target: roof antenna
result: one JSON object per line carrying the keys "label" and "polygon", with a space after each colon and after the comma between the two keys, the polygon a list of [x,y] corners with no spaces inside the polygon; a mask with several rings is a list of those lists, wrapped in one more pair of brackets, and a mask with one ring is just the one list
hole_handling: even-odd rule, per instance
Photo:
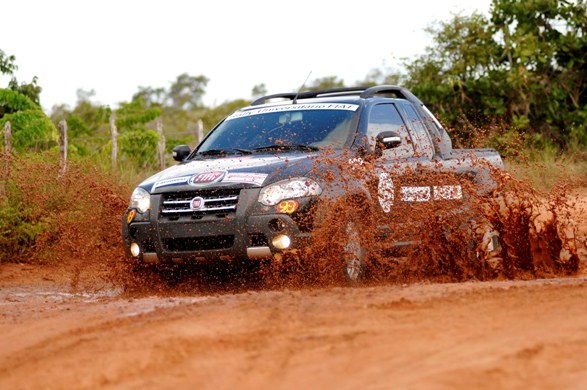
{"label": "roof antenna", "polygon": [[302,85],[299,89],[294,98],[292,102],[292,104],[297,104],[297,100],[298,96],[304,87],[306,82],[307,82],[309,78],[312,73],[312,71],[310,71],[307,77]]}

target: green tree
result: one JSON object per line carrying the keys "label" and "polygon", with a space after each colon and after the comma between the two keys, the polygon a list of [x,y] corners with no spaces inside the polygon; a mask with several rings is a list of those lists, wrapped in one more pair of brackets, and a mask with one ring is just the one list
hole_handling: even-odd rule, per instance
{"label": "green tree", "polygon": [[375,68],[370,71],[363,80],[355,82],[355,86],[364,86],[387,85],[399,85],[403,84],[403,75],[398,71],[392,69],[386,68]]}
{"label": "green tree", "polygon": [[[467,16],[454,16],[451,20],[439,23],[427,30],[433,35],[434,43],[424,54],[405,64],[408,72],[407,85],[437,112],[448,125],[459,129],[458,133],[464,140],[474,138],[473,128],[480,125],[501,124],[521,132],[529,133],[534,139],[551,140],[562,148],[584,133],[587,123],[587,92],[585,84],[587,73],[587,27],[586,6],[583,1],[543,0],[493,0],[489,19],[477,13]],[[587,136],[584,136],[581,142],[587,143]]]}
{"label": "green tree", "polygon": [[0,74],[8,75],[12,75],[18,68],[15,62],[16,60],[15,56],[13,55],[7,55],[4,51],[0,49]]}
{"label": "green tree", "polygon": [[157,88],[147,87],[140,86],[138,92],[133,95],[132,100],[135,100],[139,98],[143,98],[145,102],[148,107],[157,106],[161,107],[165,105],[168,98],[168,93],[165,89],[161,87]]}
{"label": "green tree", "polygon": [[[516,126],[529,128],[546,138],[554,140],[559,146],[566,146],[574,132],[581,131],[584,135],[587,123],[587,6],[584,1],[540,0],[530,1],[494,0],[492,4],[491,18],[495,31],[500,35],[503,52],[502,59],[508,69],[507,80],[511,92],[507,101],[508,112]],[[587,144],[587,135],[583,139]]]}
{"label": "green tree", "polygon": [[157,107],[148,107],[144,98],[141,96],[128,103],[122,103],[120,107],[116,110],[116,125],[120,134],[119,138],[120,160],[123,163],[129,163],[139,168],[146,168],[155,166],[157,163],[157,146],[159,139],[159,134],[154,130],[147,128],[147,124],[153,121],[161,115],[161,109]]}
{"label": "green tree", "polygon": [[201,100],[205,92],[205,88],[209,80],[208,78],[202,75],[198,76],[191,76],[186,73],[183,73],[177,77],[176,81],[172,84],[168,92],[168,98],[170,99],[172,107],[179,109],[190,110],[201,106]]}
{"label": "green tree", "polygon": [[[41,89],[37,84],[36,76],[30,84],[18,84],[16,78],[12,77],[7,88],[0,88],[0,125],[2,129],[7,121],[11,122],[13,138],[12,143],[14,149],[20,152],[32,149],[38,150],[49,147],[56,140],[56,128],[50,120],[43,112],[39,104],[39,97]],[[0,50],[0,73],[11,76],[18,68],[15,62],[15,57],[6,55],[4,51]]]}
{"label": "green tree", "polygon": [[252,98],[255,99],[262,97],[262,96],[267,95],[267,89],[265,84],[263,83],[259,84],[258,84],[253,87],[251,93]]}
{"label": "green tree", "polygon": [[72,154],[77,154],[81,156],[91,156],[107,144],[110,138],[109,119],[112,110],[109,107],[92,102],[91,98],[95,95],[94,90],[88,90],[78,89],[76,106],[71,110],[66,104],[58,105],[53,107],[51,115],[52,121],[56,124],[61,120],[65,119],[68,125],[68,140]]}
{"label": "green tree", "polygon": [[336,88],[345,87],[344,81],[336,76],[328,76],[324,77],[315,79],[305,87],[310,90],[318,90]]}

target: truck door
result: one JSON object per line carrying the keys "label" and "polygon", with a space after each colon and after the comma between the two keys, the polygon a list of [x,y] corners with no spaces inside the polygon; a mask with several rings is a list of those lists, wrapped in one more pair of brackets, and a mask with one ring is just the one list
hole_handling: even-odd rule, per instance
{"label": "truck door", "polygon": [[[385,220],[417,222],[418,219],[427,217],[434,202],[450,199],[459,199],[462,195],[459,187],[452,183],[444,182],[442,176],[435,173],[434,148],[431,139],[416,112],[409,102],[398,102],[398,104],[392,103],[383,103],[375,105],[370,112],[367,129],[369,146],[375,155],[379,156],[374,162],[377,185],[376,191],[380,209],[380,216]],[[392,148],[378,148],[376,140],[379,134],[392,131],[400,136],[400,144]]]}

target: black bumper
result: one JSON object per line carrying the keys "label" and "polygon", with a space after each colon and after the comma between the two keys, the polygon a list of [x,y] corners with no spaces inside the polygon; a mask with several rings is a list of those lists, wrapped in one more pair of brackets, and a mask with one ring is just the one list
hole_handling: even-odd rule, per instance
{"label": "black bumper", "polygon": [[277,212],[276,207],[265,207],[257,202],[259,189],[241,189],[236,211],[223,216],[215,215],[206,215],[195,218],[190,215],[173,219],[162,217],[160,209],[162,195],[151,195],[151,210],[144,214],[137,213],[130,224],[127,219],[130,209],[125,213],[122,223],[122,232],[127,254],[131,257],[130,246],[134,242],[140,247],[139,261],[150,263],[192,263],[222,260],[245,259],[258,260],[271,257],[277,253],[284,252],[272,245],[272,239],[281,234],[287,235],[291,240],[291,245],[286,251],[299,249],[308,243],[310,234],[307,222],[300,225],[299,221],[310,221],[313,199],[309,198],[298,199],[299,209],[292,215]]}

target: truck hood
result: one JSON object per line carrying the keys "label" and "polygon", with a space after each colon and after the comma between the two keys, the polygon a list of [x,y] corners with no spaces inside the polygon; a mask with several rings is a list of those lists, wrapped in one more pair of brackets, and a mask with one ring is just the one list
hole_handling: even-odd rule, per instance
{"label": "truck hood", "polygon": [[194,190],[196,188],[202,189],[211,188],[241,188],[262,187],[287,178],[306,175],[313,167],[318,153],[281,153],[276,155],[272,154],[235,156],[220,158],[210,158],[198,160],[191,160],[166,169],[142,182],[139,186],[154,194],[159,193]]}

